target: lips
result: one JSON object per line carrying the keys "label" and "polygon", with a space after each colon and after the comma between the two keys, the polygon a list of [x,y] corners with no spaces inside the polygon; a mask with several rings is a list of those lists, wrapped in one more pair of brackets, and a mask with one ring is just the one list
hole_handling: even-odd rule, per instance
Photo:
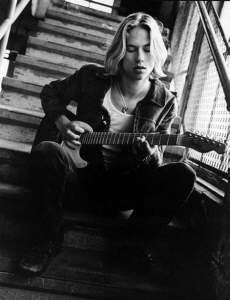
{"label": "lips", "polygon": [[145,72],[146,68],[142,66],[136,66],[138,67],[134,67],[134,72],[137,74],[141,74]]}
{"label": "lips", "polygon": [[137,66],[133,68],[136,70],[142,70],[147,69],[143,66]]}

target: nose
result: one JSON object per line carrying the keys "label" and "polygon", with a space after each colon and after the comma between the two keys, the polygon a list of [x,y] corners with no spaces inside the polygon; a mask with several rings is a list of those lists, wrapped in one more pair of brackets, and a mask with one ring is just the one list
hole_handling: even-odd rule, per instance
{"label": "nose", "polygon": [[144,54],[142,50],[143,49],[139,49],[137,52],[136,62],[137,61],[139,63],[144,61]]}

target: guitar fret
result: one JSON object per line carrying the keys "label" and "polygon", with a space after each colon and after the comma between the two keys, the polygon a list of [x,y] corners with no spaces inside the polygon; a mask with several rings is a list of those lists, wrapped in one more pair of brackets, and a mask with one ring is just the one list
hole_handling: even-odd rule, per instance
{"label": "guitar fret", "polygon": [[81,136],[80,140],[82,144],[95,144],[116,145],[118,144],[123,145],[134,144],[137,137],[145,136],[150,145],[154,146],[155,145],[178,145],[179,142],[180,144],[180,136],[178,135],[165,134],[151,133],[140,133],[112,132],[94,132],[90,133],[85,133]]}
{"label": "guitar fret", "polygon": [[105,144],[108,144],[109,137],[109,133],[105,135]]}
{"label": "guitar fret", "polygon": [[90,144],[92,144],[96,143],[96,140],[97,136],[94,134],[90,134],[90,136],[88,140],[89,145]]}
{"label": "guitar fret", "polygon": [[98,144],[97,143],[97,132],[95,132],[91,134],[93,138],[92,139],[92,143]]}
{"label": "guitar fret", "polygon": [[88,133],[87,133],[83,135],[84,140],[84,144],[85,142],[87,145],[88,141],[88,140],[90,137]]}
{"label": "guitar fret", "polygon": [[104,145],[105,141],[105,132],[103,132],[102,135],[102,142]]}
{"label": "guitar fret", "polygon": [[117,141],[119,145],[120,143],[121,145],[121,140],[120,142],[121,137],[121,133],[118,133]]}

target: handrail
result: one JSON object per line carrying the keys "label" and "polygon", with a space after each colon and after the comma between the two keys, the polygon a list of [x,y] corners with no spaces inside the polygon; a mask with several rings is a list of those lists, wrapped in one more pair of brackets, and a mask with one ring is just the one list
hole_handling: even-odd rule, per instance
{"label": "handrail", "polygon": [[[18,17],[22,12],[26,6],[31,0],[21,0],[21,1],[16,7],[15,12],[13,16],[7,18],[0,26],[0,41],[4,35],[5,35],[7,31],[10,27],[16,20]],[[17,1],[18,0],[14,1],[17,2]],[[11,0],[13,1],[15,0]]]}
{"label": "handrail", "polygon": [[212,10],[214,17],[215,17],[215,21],[221,34],[221,36],[223,40],[224,44],[226,48],[226,55],[230,54],[230,47],[227,39],[222,26],[220,20],[220,19],[216,11],[216,10],[213,5],[212,1],[210,1],[210,7]]}
{"label": "handrail", "polygon": [[31,0],[21,0],[21,1],[17,6],[17,0],[11,0],[10,8],[9,10],[8,17],[3,22],[0,26],[0,70],[2,69],[3,61],[4,54],[6,49],[9,37],[11,26],[22,12],[26,6]]}
{"label": "handrail", "polygon": [[[115,5],[111,5],[97,1],[93,0],[87,0],[87,2],[94,4],[103,6],[109,8],[118,10],[119,8],[120,10],[120,7]],[[65,0],[66,3],[69,3],[67,2],[69,1]],[[71,1],[70,3],[72,3]]]}
{"label": "handrail", "polygon": [[196,5],[197,5],[200,16],[202,23],[210,48],[213,57],[218,73],[223,89],[225,95],[225,99],[227,104],[227,108],[230,112],[230,78],[229,78],[225,60],[221,50],[218,44],[218,43],[215,32],[209,17],[204,1],[195,1]]}

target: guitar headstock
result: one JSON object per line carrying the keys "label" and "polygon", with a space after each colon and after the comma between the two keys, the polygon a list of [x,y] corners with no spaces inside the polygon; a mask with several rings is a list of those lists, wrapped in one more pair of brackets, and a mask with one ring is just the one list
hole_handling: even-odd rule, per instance
{"label": "guitar headstock", "polygon": [[202,153],[205,153],[210,151],[214,151],[218,153],[219,154],[224,154],[226,149],[226,144],[198,134],[190,132],[185,132],[182,136],[181,141],[181,145],[185,146],[186,147],[191,148]]}

